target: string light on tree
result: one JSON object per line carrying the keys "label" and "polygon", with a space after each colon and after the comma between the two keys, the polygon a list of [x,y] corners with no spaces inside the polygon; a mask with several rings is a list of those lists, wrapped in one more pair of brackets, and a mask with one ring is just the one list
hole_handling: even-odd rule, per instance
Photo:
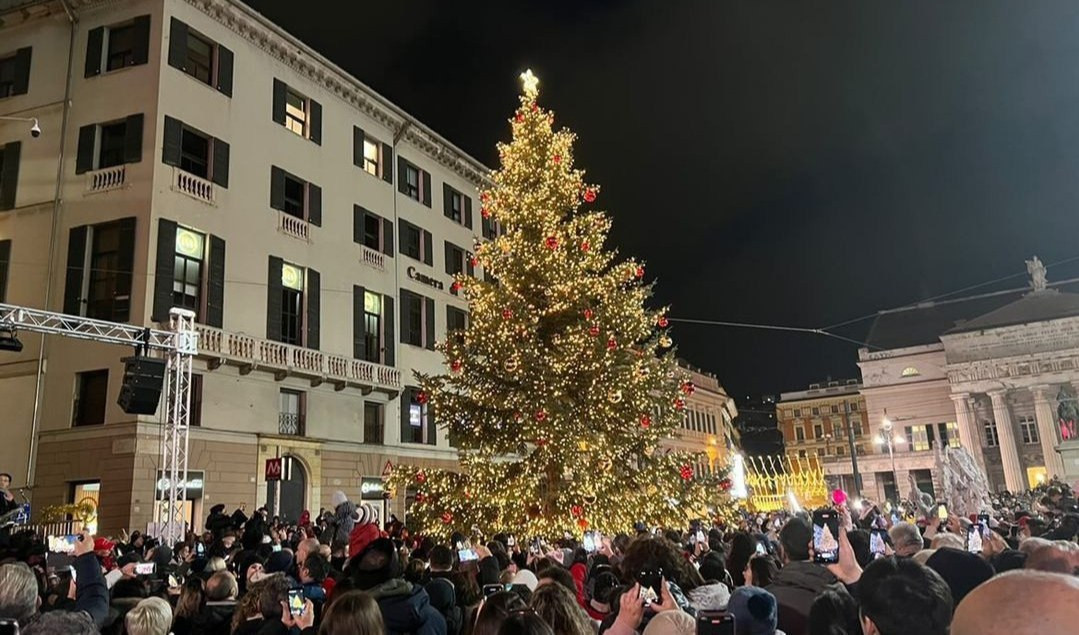
{"label": "string light on tree", "polygon": [[[497,275],[497,284],[461,275],[459,291],[471,306],[465,331],[438,344],[448,369],[446,374],[417,376],[431,416],[449,433],[460,452],[456,470],[397,465],[388,478],[387,489],[423,489],[408,510],[410,528],[442,539],[454,530],[469,533],[474,525],[489,536],[500,531],[552,539],[592,527],[611,534],[631,531],[634,523],[682,527],[689,519],[707,517],[709,508],[731,511],[729,500],[720,490],[718,476],[684,472],[684,466],[704,463],[704,457],[654,451],[660,439],[671,437],[683,421],[685,375],[676,367],[664,311],[646,308],[652,292],[639,262],[622,260],[605,244],[612,223],[604,212],[592,208],[599,190],[574,163],[574,133],[554,127],[554,115],[538,105],[539,79],[528,69],[521,74],[520,106],[507,121],[511,142],[499,144],[500,167],[490,175],[491,186],[478,194],[482,213],[503,229],[491,242],[476,246],[472,262]],[[674,506],[655,503],[669,498],[680,502]]]}

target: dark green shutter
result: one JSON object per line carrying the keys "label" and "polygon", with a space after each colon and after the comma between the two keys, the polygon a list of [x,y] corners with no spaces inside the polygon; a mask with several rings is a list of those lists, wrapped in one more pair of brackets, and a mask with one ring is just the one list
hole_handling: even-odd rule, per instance
{"label": "dark green shutter", "polygon": [[483,237],[488,238],[494,238],[490,235],[492,229],[490,219],[485,216],[481,216],[481,229]]}
{"label": "dark green shutter", "polygon": [[168,53],[168,64],[173,67],[186,72],[186,64],[188,45],[188,25],[181,21],[173,17],[170,24],[170,35]]}
{"label": "dark green shutter", "polygon": [[353,358],[364,360],[367,359],[366,352],[365,311],[365,288],[354,284],[353,291]]}
{"label": "dark green shutter", "polygon": [[364,233],[365,219],[367,212],[360,206],[354,204],[353,225],[353,237],[354,243],[363,245],[364,241]]}
{"label": "dark green shutter", "polygon": [[322,112],[322,107],[320,103],[313,100],[309,100],[310,108],[310,140],[316,144],[321,145]]}
{"label": "dark green shutter", "polygon": [[285,121],[285,116],[286,94],[287,88],[284,82],[275,78],[273,81],[273,96],[272,113],[273,121],[283,125]]}
{"label": "dark green shutter", "polygon": [[169,314],[172,304],[175,269],[177,223],[166,219],[159,219],[153,302],[151,320],[155,322],[166,323],[169,318]]}
{"label": "dark green shutter", "polygon": [[0,240],[0,302],[6,302],[6,291],[9,274],[10,265],[9,265],[11,249],[11,240]]}
{"label": "dark green shutter", "polygon": [[365,134],[363,130],[356,126],[353,127],[353,157],[354,165],[362,169],[364,165],[364,144]]}
{"label": "dark green shutter", "polygon": [[445,217],[452,219],[452,198],[453,190],[448,183],[443,183],[443,212]]}
{"label": "dark green shutter", "polygon": [[426,444],[429,445],[437,445],[437,426],[434,409],[428,404],[426,408],[427,419],[426,423],[427,427]]}
{"label": "dark green shutter", "polygon": [[425,306],[425,324],[426,338],[425,347],[430,350],[434,350],[435,346],[435,301],[430,298],[424,298]]}
{"label": "dark green shutter", "polygon": [[422,203],[429,208],[432,206],[431,191],[431,176],[427,171],[420,170],[420,175],[422,195]]}
{"label": "dark green shutter", "polygon": [[406,443],[411,442],[412,434],[409,415],[413,392],[412,388],[407,387],[402,390],[400,398],[401,434],[401,442]]}
{"label": "dark green shutter", "polygon": [[423,261],[429,266],[433,266],[433,238],[431,233],[423,229],[422,234],[424,254],[423,255]]}
{"label": "dark green shutter", "polygon": [[404,289],[400,289],[399,295],[401,304],[400,315],[400,341],[404,343],[411,343],[409,340],[408,315],[411,308],[410,298],[412,293]]}
{"label": "dark green shutter", "polygon": [[82,315],[84,303],[82,296],[82,288],[84,273],[84,262],[87,245],[88,227],[84,225],[71,228],[69,232],[69,239],[65,277],[65,286],[63,312],[72,315]]}
{"label": "dark green shutter", "polygon": [[455,247],[448,241],[444,241],[445,262],[445,266],[447,274],[453,274],[452,266],[454,262],[454,251]]}
{"label": "dark green shutter", "polygon": [[398,156],[397,168],[398,170],[398,190],[400,193],[407,194],[406,177],[406,169],[407,161],[402,157]]}
{"label": "dark green shutter", "polygon": [[149,14],[135,18],[133,26],[134,36],[135,41],[132,56],[131,65],[138,65],[148,63],[150,31],[151,21]]}
{"label": "dark green shutter", "polygon": [[283,259],[270,255],[268,262],[267,307],[267,317],[266,338],[275,341],[280,341],[282,337],[282,279]]}
{"label": "dark green shutter", "polygon": [[0,172],[0,210],[14,209],[15,204],[20,164],[21,142],[8,142],[2,149],[3,155],[3,166]]}
{"label": "dark green shutter", "polygon": [[271,209],[284,210],[284,195],[285,175],[284,171],[276,166],[271,166],[270,203]]}
{"label": "dark green shutter", "polygon": [[26,94],[28,92],[32,52],[32,47],[25,47],[17,50],[15,55],[14,64],[14,73],[12,89],[12,95]]}
{"label": "dark green shutter", "polygon": [[306,324],[307,328],[306,347],[317,351],[320,347],[320,275],[318,271],[308,268],[305,288],[307,305],[306,310]]}
{"label": "dark green shutter", "polygon": [[472,206],[471,198],[467,196],[463,196],[464,204],[464,219],[465,225],[470,231],[473,227]]}
{"label": "dark green shutter", "polygon": [[136,222],[136,217],[128,217],[119,220],[119,243],[115,293],[116,296],[127,296],[127,301],[124,310],[117,310],[115,301],[111,320],[119,322],[127,322],[131,320],[132,291],[133,281]]}
{"label": "dark green shutter", "polygon": [[393,223],[388,219],[382,219],[383,229],[383,253],[392,258],[394,255],[394,240]]}
{"label": "dark green shutter", "polygon": [[308,222],[315,226],[321,227],[322,223],[322,192],[320,187],[312,183],[308,183],[307,187],[308,207]]}
{"label": "dark green shutter", "polygon": [[213,161],[211,178],[212,182],[224,188],[228,189],[229,179],[230,148],[228,143],[220,139],[214,138],[212,142]]}
{"label": "dark green shutter", "polygon": [[465,266],[467,275],[471,277],[475,277],[475,268],[472,262],[473,258],[473,254],[466,251],[464,255],[465,261]]}
{"label": "dark green shutter", "polygon": [[383,172],[382,176],[383,180],[389,183],[393,183],[393,176],[394,172],[393,165],[393,147],[387,143],[382,143],[382,158],[381,156]]}
{"label": "dark green shutter", "polygon": [[231,50],[219,44],[217,47],[217,81],[216,89],[223,94],[229,97],[233,96],[233,75],[234,55]]}
{"label": "dark green shutter", "polygon": [[124,163],[136,163],[141,161],[143,136],[144,118],[143,113],[128,115],[125,124],[124,153]]}
{"label": "dark green shutter", "polygon": [[182,122],[166,115],[164,118],[163,145],[162,162],[168,165],[180,166],[181,154]]}
{"label": "dark green shutter", "polygon": [[102,51],[104,36],[104,27],[98,27],[88,32],[88,37],[84,73],[85,78],[101,74],[102,64]]}
{"label": "dark green shutter", "polygon": [[407,232],[406,230],[409,225],[408,221],[400,220],[398,222],[398,243],[399,249],[405,249],[407,244]]}
{"label": "dark green shutter", "polygon": [[223,328],[223,313],[225,278],[225,251],[226,245],[224,240],[217,236],[209,236],[209,257],[206,310],[206,324],[213,327]]}
{"label": "dark green shutter", "polygon": [[380,343],[383,349],[383,360],[384,365],[391,366],[395,365],[395,349],[396,345],[395,332],[394,298],[389,295],[383,295],[383,313],[382,317],[383,333]]}
{"label": "dark green shutter", "polygon": [[95,143],[96,145],[97,128],[97,124],[93,124],[84,126],[79,129],[76,155],[76,174],[81,174],[93,170]]}

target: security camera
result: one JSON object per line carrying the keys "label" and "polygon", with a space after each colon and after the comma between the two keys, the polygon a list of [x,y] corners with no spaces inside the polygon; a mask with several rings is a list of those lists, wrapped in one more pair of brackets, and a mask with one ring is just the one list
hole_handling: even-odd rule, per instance
{"label": "security camera", "polygon": [[41,133],[42,132],[37,119],[33,119],[33,124],[30,131],[33,138],[40,137]]}

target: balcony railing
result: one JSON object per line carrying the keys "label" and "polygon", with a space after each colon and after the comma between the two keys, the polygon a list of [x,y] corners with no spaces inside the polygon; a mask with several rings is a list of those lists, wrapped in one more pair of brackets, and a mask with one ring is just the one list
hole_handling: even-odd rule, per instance
{"label": "balcony railing", "polygon": [[211,205],[215,205],[215,188],[213,183],[207,180],[185,171],[178,168],[174,167],[174,172],[173,189],[205,203]]}
{"label": "balcony railing", "polygon": [[279,415],[279,426],[278,431],[280,435],[295,436],[304,436],[304,431],[305,423],[303,414],[299,413],[281,412]]}
{"label": "balcony railing", "polygon": [[395,395],[401,388],[401,371],[395,368],[356,359],[222,330],[202,325],[196,325],[199,336],[199,356],[210,360],[211,369],[224,363],[239,367],[242,375],[257,370],[272,372],[278,380],[291,376],[309,379],[313,386],[324,382],[333,384],[338,391],[351,386],[365,391],[378,390]]}
{"label": "balcony railing", "polygon": [[284,212],[279,212],[279,217],[278,230],[285,234],[301,240],[309,241],[309,222]]}
{"label": "balcony railing", "polygon": [[86,193],[95,193],[118,189],[124,186],[126,175],[126,165],[119,165],[87,172]]}
{"label": "balcony railing", "polygon": [[361,259],[364,264],[372,267],[381,271],[385,269],[385,255],[364,245],[361,245]]}

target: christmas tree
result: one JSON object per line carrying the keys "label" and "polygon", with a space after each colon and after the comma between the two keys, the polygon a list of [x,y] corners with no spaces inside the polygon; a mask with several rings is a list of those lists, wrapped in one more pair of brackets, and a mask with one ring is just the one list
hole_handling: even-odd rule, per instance
{"label": "christmas tree", "polygon": [[522,75],[524,90],[511,124],[512,142],[498,145],[501,167],[492,174],[493,187],[480,193],[481,215],[501,231],[495,239],[476,246],[473,264],[482,266],[488,280],[459,275],[451,288],[469,300],[470,314],[466,330],[451,333],[440,345],[449,373],[437,376],[420,375],[420,398],[459,451],[460,472],[398,466],[388,481],[391,489],[415,491],[407,525],[421,533],[444,536],[454,530],[509,531],[524,536],[559,536],[593,527],[606,532],[629,531],[636,522],[682,528],[688,519],[708,517],[730,480],[696,474],[692,466],[706,459],[656,449],[661,439],[673,435],[684,415],[685,398],[694,389],[676,364],[664,312],[644,308],[651,293],[643,265],[603,248],[611,220],[591,207],[600,192],[573,163],[574,133],[553,127],[554,115],[537,104],[538,82],[530,71]]}

